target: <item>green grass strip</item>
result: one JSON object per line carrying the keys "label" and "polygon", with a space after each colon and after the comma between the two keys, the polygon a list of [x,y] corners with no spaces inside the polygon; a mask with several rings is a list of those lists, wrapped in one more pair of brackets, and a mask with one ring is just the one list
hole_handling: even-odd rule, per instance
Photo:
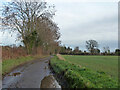
{"label": "green grass strip", "polygon": [[35,58],[32,56],[25,56],[27,57],[22,57],[15,59],[11,59],[2,61],[2,75],[6,75],[5,74],[10,72],[11,70],[17,66],[26,62],[29,61],[33,60]]}

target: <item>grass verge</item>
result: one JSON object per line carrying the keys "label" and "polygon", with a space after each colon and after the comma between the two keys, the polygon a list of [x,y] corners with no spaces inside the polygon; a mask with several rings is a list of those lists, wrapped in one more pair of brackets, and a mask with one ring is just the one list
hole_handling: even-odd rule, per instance
{"label": "grass verge", "polygon": [[67,61],[59,60],[59,59],[56,55],[50,62],[50,64],[56,74],[63,76],[65,78],[69,85],[68,87],[71,88],[116,88],[118,87],[118,83],[117,80],[112,79],[112,78],[103,72],[101,72],[97,71],[97,72],[84,67],[80,67],[79,65],[72,64]]}

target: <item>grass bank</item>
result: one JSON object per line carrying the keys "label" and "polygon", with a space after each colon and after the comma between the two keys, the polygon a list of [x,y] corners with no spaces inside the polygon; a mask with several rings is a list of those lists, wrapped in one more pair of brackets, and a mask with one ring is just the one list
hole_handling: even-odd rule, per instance
{"label": "grass bank", "polygon": [[50,64],[56,74],[60,76],[60,75],[64,77],[68,83],[70,85],[67,87],[72,88],[117,88],[118,84],[117,80],[115,80],[105,73],[100,71],[94,71],[94,70],[83,67],[80,67],[80,66],[73,63],[67,62],[69,61],[59,60],[59,59],[56,55],[50,62]]}
{"label": "grass bank", "polygon": [[38,58],[43,58],[48,56],[27,56],[25,57],[20,57],[16,59],[12,59],[4,60],[2,62],[2,74],[3,76],[8,73],[12,70],[18,66],[28,62],[34,60]]}

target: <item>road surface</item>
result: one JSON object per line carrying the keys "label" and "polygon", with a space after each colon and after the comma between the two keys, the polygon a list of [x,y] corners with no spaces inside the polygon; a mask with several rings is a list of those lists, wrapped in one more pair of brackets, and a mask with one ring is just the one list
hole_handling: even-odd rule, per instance
{"label": "road surface", "polygon": [[[42,59],[35,60],[24,65],[17,68],[10,73],[4,77],[2,85],[2,88],[61,88],[61,87],[55,79],[52,74],[49,68],[49,64],[48,64],[50,59],[51,59],[52,56]],[[43,83],[40,82],[42,81]]]}

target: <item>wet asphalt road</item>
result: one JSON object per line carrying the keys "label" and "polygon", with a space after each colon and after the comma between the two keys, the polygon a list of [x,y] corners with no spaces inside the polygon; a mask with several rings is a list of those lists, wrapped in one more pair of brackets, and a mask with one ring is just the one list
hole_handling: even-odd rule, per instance
{"label": "wet asphalt road", "polygon": [[[4,77],[2,84],[2,88],[40,88],[41,84],[41,81],[46,77],[50,75],[52,75],[51,70],[50,72],[49,65],[48,65],[50,58],[53,56],[48,57],[43,59],[41,59],[35,60],[24,65],[19,67],[20,68],[17,68],[10,73]],[[51,83],[50,81],[49,85]],[[53,88],[52,86],[51,88]],[[55,81],[56,83],[56,80]]]}

